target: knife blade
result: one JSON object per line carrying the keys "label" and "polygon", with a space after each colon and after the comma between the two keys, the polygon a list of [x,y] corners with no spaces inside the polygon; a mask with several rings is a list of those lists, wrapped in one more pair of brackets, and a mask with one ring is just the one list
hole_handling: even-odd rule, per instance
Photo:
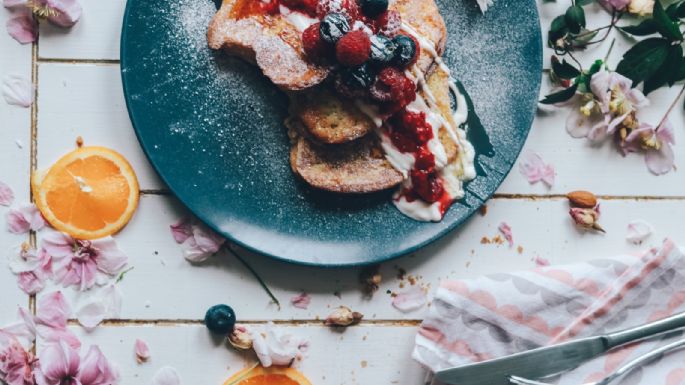
{"label": "knife blade", "polygon": [[509,356],[437,372],[431,385],[509,385],[509,376],[514,375],[527,378],[540,378],[560,373],[574,368],[586,361],[609,350],[611,346],[606,336],[598,336],[573,341],[553,346],[545,347],[519,353]]}

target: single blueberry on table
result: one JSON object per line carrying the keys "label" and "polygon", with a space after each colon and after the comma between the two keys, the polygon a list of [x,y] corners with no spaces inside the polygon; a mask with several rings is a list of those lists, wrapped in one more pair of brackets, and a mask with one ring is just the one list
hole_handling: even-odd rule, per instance
{"label": "single blueberry on table", "polygon": [[232,308],[226,305],[220,304],[212,307],[206,312],[205,319],[206,327],[213,333],[221,335],[227,335],[233,331],[236,321],[235,313]]}

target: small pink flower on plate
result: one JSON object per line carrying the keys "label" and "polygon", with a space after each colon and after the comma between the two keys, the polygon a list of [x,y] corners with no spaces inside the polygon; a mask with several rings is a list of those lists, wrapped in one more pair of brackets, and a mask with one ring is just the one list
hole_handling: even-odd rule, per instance
{"label": "small pink flower on plate", "polygon": [[427,296],[424,290],[418,286],[413,286],[407,290],[396,295],[392,300],[392,305],[397,309],[403,312],[411,312],[419,309],[425,306],[427,302]]}
{"label": "small pink flower on plate", "polygon": [[203,262],[213,255],[217,253],[225,242],[225,239],[214,232],[205,225],[194,218],[184,218],[169,227],[175,241],[182,246],[184,258],[189,261],[195,263]]}
{"label": "small pink flower on plate", "polygon": [[14,74],[11,74],[4,77],[2,88],[2,94],[5,100],[9,104],[27,108],[31,106],[33,102],[34,88],[30,80],[22,76]]}
{"label": "small pink flower on plate", "polygon": [[12,189],[6,184],[2,182],[0,182],[0,205],[5,206],[9,206],[13,203],[14,199],[14,193]]}
{"label": "small pink flower on plate", "polygon": [[554,185],[556,173],[553,166],[545,163],[542,159],[539,154],[532,152],[527,152],[519,163],[519,170],[523,176],[527,179],[530,184],[534,184],[541,181],[545,183],[548,187],[552,187]]}
{"label": "small pink flower on plate", "polygon": [[291,298],[290,302],[291,302],[292,306],[301,309],[307,309],[310,304],[311,300],[311,296],[309,294],[305,293],[301,293]]}
{"label": "small pink flower on plate", "polygon": [[627,231],[626,240],[631,243],[636,244],[640,244],[648,238],[650,237],[653,232],[653,228],[650,224],[643,220],[636,220],[629,223],[627,227]]}
{"label": "small pink flower on plate", "polygon": [[6,24],[7,31],[11,37],[21,44],[28,44],[36,41],[38,34],[38,25],[30,12],[20,12],[9,19]]}
{"label": "small pink flower on plate", "polygon": [[135,343],[134,348],[136,359],[139,364],[146,362],[151,358],[150,350],[148,344],[144,341],[140,339],[136,339]]}
{"label": "small pink flower on plate", "polygon": [[15,234],[24,234],[30,231],[38,231],[45,227],[46,223],[36,206],[32,204],[27,204],[12,208],[9,210],[6,216],[7,221],[8,231]]}
{"label": "small pink flower on plate", "polygon": [[509,247],[513,247],[514,244],[512,230],[510,226],[505,222],[502,222],[498,227],[499,232],[504,236],[508,243]]}
{"label": "small pink flower on plate", "polygon": [[128,258],[118,247],[114,239],[110,237],[89,241],[73,239],[68,235],[55,231],[49,231],[42,237],[42,246],[53,259],[55,280],[65,286],[76,286],[82,291],[92,288],[95,284],[104,285],[108,280],[121,272],[128,262]]}
{"label": "small pink flower on plate", "polygon": [[176,369],[169,366],[165,366],[158,370],[153,377],[151,383],[153,385],[180,385],[181,381],[178,373]]}

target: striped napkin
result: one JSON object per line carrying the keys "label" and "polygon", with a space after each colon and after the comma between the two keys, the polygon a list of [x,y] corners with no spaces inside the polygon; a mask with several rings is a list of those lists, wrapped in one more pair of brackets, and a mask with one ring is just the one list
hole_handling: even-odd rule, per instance
{"label": "striped napkin", "polygon": [[[504,356],[542,346],[640,325],[685,311],[685,259],[682,252],[670,240],[666,240],[660,249],[654,249],[641,256],[622,256],[563,266],[540,267],[529,271],[491,275],[469,280],[446,281],[438,288],[429,314],[420,327],[413,354],[413,358],[433,372],[461,365]],[[552,381],[560,385],[576,385],[600,379],[630,360],[680,337],[683,333],[677,332],[669,335],[619,349],[593,360],[570,372],[564,374]],[[631,373],[621,384],[638,385],[681,385],[685,383],[685,352],[668,355]]]}

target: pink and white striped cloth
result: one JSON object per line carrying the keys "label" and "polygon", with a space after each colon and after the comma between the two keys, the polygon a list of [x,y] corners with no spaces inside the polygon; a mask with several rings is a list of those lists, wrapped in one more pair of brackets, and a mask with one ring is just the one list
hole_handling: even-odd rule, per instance
{"label": "pink and white striped cloth", "polygon": [[[499,357],[545,345],[622,329],[643,324],[685,311],[685,257],[672,241],[666,240],[661,248],[652,250],[642,256],[623,256],[564,266],[541,267],[530,271],[498,274],[474,279],[443,282],[436,292],[429,314],[422,324],[417,336],[413,357],[433,372],[468,363]],[[623,348],[597,358],[554,380],[558,385],[576,385],[600,379],[631,359],[683,336],[681,331],[670,335]],[[632,373],[620,384],[667,385],[685,385],[685,352],[671,354]]]}

